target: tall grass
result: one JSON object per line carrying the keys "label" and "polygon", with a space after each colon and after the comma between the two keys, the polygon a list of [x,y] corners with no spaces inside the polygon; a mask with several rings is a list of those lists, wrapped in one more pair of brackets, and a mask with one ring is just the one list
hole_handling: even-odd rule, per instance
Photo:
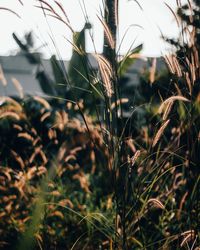
{"label": "tall grass", "polygon": [[[146,103],[142,101],[136,102],[134,108],[128,107],[129,117],[125,116],[124,105],[132,102],[123,96],[122,73],[134,57],[134,50],[121,58],[116,43],[118,23],[118,1],[105,1],[105,14],[98,17],[105,33],[104,51],[102,55],[94,54],[98,64],[98,72],[93,71],[83,50],[74,43],[73,47],[86,71],[84,75],[76,68],[76,72],[88,82],[88,98],[93,98],[96,116],[92,118],[84,112],[84,105],[75,94],[73,85],[67,71],[63,68],[67,83],[72,92],[72,101],[61,99],[65,105],[61,109],[52,107],[45,99],[23,97],[19,83],[14,79],[14,83],[20,92],[21,100],[17,101],[10,98],[4,98],[1,105],[0,122],[5,135],[1,137],[2,161],[1,175],[2,183],[1,188],[3,192],[1,196],[2,206],[1,213],[2,221],[1,225],[2,247],[16,247],[9,239],[10,234],[20,249],[124,249],[198,249],[199,243],[199,148],[199,93],[194,92],[199,82],[199,61],[196,42],[191,31],[187,37],[191,47],[190,54],[181,59],[175,54],[166,56],[165,60],[169,70],[168,80],[173,84],[166,86],[168,95],[162,95],[158,86],[154,94],[160,99]],[[39,0],[39,7],[45,15],[57,19],[63,23],[75,34],[65,11],[60,3],[56,1],[52,4],[43,0]],[[139,108],[143,108],[145,121],[137,130],[134,122]],[[156,78],[155,61],[149,72],[149,88]],[[18,193],[22,202],[18,203],[18,196],[13,194],[13,187]],[[19,148],[14,145],[18,140],[22,140]],[[5,143],[9,136],[11,142]],[[16,237],[13,232],[19,232]],[[23,176],[24,183],[20,183]],[[54,7],[58,5],[59,11]]]}

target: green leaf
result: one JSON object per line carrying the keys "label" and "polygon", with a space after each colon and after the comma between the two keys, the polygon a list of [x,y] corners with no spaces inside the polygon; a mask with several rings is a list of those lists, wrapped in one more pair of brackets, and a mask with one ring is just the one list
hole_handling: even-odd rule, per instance
{"label": "green leaf", "polygon": [[55,87],[57,92],[60,97],[64,97],[66,91],[67,81],[64,72],[65,68],[62,68],[60,62],[57,60],[55,55],[53,55],[50,60],[52,69],[53,70],[53,74],[56,82],[55,83]]}
{"label": "green leaf", "polygon": [[121,77],[122,76],[127,72],[131,65],[135,62],[136,58],[135,59],[134,55],[139,54],[143,47],[143,44],[141,44],[135,48],[131,51],[119,62],[118,69],[118,73]]}

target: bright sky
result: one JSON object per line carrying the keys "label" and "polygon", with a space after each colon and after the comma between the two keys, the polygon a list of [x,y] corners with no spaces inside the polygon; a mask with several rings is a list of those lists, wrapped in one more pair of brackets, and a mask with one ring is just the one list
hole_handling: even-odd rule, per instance
{"label": "bright sky", "polygon": [[[16,52],[17,46],[12,37],[12,32],[16,32],[21,38],[25,32],[33,30],[35,35],[37,47],[39,47],[43,44],[47,44],[42,50],[47,58],[54,53],[59,54],[64,59],[69,59],[71,55],[71,45],[66,39],[72,39],[71,33],[65,25],[55,19],[50,17],[46,20],[43,15],[42,11],[33,5],[38,5],[38,0],[20,0],[24,3],[23,7],[18,0],[1,0],[0,7],[7,7],[18,13],[21,17],[21,19],[10,13],[0,9],[0,21],[1,25],[0,34],[0,54],[8,54]],[[135,46],[143,42],[144,46],[143,54],[147,56],[157,56],[166,52],[167,46],[161,39],[161,32],[165,35],[169,37],[177,36],[178,30],[175,20],[169,9],[165,4],[166,2],[172,9],[176,9],[176,0],[138,0],[143,9],[142,11],[134,0],[119,0],[119,20],[120,24],[119,31],[119,41],[121,40],[127,28],[131,26],[122,44],[120,53],[125,53],[130,47],[134,40],[135,42]],[[92,33],[93,33],[95,44],[95,49],[100,52],[102,48],[103,40],[103,29],[97,17],[100,13],[102,9],[102,0],[60,0],[70,20],[73,29],[78,31],[83,27],[85,20],[81,7],[85,3],[86,8],[89,20],[93,25]],[[87,37],[87,50],[91,52],[95,51],[88,32]],[[57,47],[56,51],[52,41],[52,36]],[[45,0],[49,3],[53,3],[53,0]],[[139,25],[143,28],[141,28],[133,25]]]}

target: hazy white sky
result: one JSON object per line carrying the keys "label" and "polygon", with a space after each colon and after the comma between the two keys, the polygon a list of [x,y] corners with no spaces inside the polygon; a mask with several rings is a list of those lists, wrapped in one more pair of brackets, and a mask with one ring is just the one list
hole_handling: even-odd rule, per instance
{"label": "hazy white sky", "polygon": [[[33,6],[37,4],[37,0],[22,0],[25,6],[21,6],[18,0],[0,0],[0,7],[6,7],[11,9],[18,13],[21,17],[21,19],[10,13],[0,9],[0,21],[1,25],[0,34],[0,54],[9,54],[10,52],[14,53],[17,48],[17,46],[13,40],[11,33],[15,31],[21,38],[25,32],[33,30],[37,41],[37,47],[47,42],[47,46],[43,50],[46,57],[50,56],[53,53],[60,54],[63,59],[68,59],[71,55],[71,46],[64,37],[68,39],[72,38],[71,33],[65,25],[58,21],[49,17],[47,22],[42,13],[42,11]],[[170,11],[163,2],[166,2],[171,8],[176,9],[176,0],[138,0],[143,9],[143,10],[140,9],[134,0],[120,0],[119,13],[119,20],[120,24],[119,31],[119,40],[121,40],[126,29],[131,25],[132,25],[122,44],[121,53],[125,53],[134,40],[136,45],[144,41],[144,49],[143,54],[149,56],[156,56],[165,53],[167,46],[160,38],[161,34],[160,29],[163,34],[170,37],[178,35],[178,28]],[[102,0],[60,0],[71,22],[73,29],[78,31],[83,27],[85,20],[81,7],[84,1],[90,21],[93,25],[93,32],[96,50],[101,51],[103,40],[103,30],[97,16],[102,8]],[[88,33],[87,38],[87,49],[91,52],[95,50]],[[56,53],[51,37],[55,40],[57,51]],[[45,0],[49,3],[53,4],[54,0]],[[142,28],[135,27],[134,24],[142,26]]]}

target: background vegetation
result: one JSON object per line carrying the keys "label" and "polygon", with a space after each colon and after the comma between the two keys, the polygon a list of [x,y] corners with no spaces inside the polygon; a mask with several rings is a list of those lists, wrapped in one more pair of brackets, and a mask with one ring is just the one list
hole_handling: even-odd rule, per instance
{"label": "background vegetation", "polygon": [[199,38],[200,30],[199,21],[200,1],[191,1],[183,7],[177,0],[178,10],[174,15],[180,30],[179,40],[165,39],[173,45],[176,52],[165,57],[166,71],[158,72],[153,61],[152,65],[140,78],[140,83],[136,86],[128,87],[126,83],[126,72],[140,55],[141,46],[129,51],[123,57],[117,54],[116,42],[118,22],[118,1],[105,1],[105,11],[100,20],[105,32],[104,51],[102,55],[94,54],[99,69],[93,69],[89,62],[84,43],[84,30],[91,28],[87,18],[85,28],[79,33],[74,32],[60,3],[54,1],[60,9],[62,16],[55,12],[54,7],[47,2],[40,0],[39,7],[42,11],[63,22],[72,30],[74,36],[73,53],[69,69],[65,69],[61,61],[56,61],[54,55],[51,59],[55,79],[51,81],[42,66],[40,55],[30,52],[33,45],[31,34],[26,36],[26,42],[20,41],[17,36],[13,35],[21,50],[31,63],[38,65],[36,76],[46,94],[46,98],[26,96],[22,98],[1,97],[0,102],[0,219],[0,248],[5,249],[157,249],[199,249],[200,245],[200,173],[199,169],[200,161],[200,95]]}

